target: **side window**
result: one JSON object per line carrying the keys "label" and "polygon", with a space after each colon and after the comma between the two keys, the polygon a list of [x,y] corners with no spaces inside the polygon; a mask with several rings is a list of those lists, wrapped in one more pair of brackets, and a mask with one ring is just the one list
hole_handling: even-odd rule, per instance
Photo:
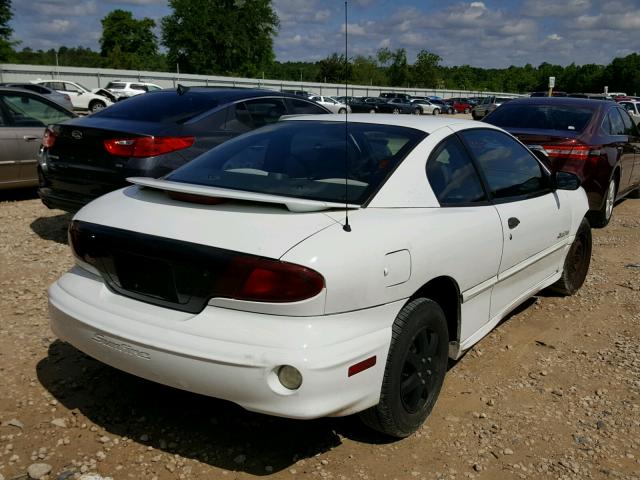
{"label": "side window", "polygon": [[252,121],[251,116],[245,104],[241,102],[229,108],[229,115],[228,113],[225,129],[240,133],[251,130],[255,128]]}
{"label": "side window", "polygon": [[204,119],[201,120],[201,124],[206,131],[211,132],[219,131],[224,130],[227,118],[227,113],[231,110],[233,110],[233,107],[227,107],[213,113],[209,115]]}
{"label": "side window", "polygon": [[618,109],[623,121],[624,127],[625,135],[638,136],[637,128],[636,127],[628,112],[621,109]]}
{"label": "side window", "polygon": [[74,92],[79,93],[80,90],[75,85],[68,83],[63,83],[64,88],[62,89],[68,92]]}
{"label": "side window", "polygon": [[612,135],[625,135],[625,127],[621,116],[619,113],[617,108],[612,108],[607,115],[609,119],[610,129],[609,133]]}
{"label": "side window", "polygon": [[257,99],[255,100],[249,100],[245,102],[246,107],[249,112],[255,128],[270,124],[277,122],[280,117],[286,113],[286,109],[282,100],[278,99]]}
{"label": "side window", "polygon": [[326,110],[318,105],[311,102],[299,99],[292,99],[288,99],[290,109],[290,113],[295,114],[327,114]]}
{"label": "side window", "polygon": [[548,191],[547,184],[542,168],[536,158],[523,146],[509,136],[498,131],[479,129],[461,131],[462,137],[477,160],[480,168],[484,173],[492,195],[496,199],[539,195]]}
{"label": "side window", "polygon": [[6,106],[11,120],[11,124],[18,127],[22,126],[26,127],[31,126],[43,127],[49,124],[56,123],[73,118],[69,114],[49,104],[37,99],[24,94],[6,94],[2,96],[2,100]]}
{"label": "side window", "polygon": [[469,204],[485,201],[486,197],[478,174],[466,151],[458,138],[454,134],[438,146],[436,150],[430,157],[426,164],[427,177],[434,193],[441,205]]}

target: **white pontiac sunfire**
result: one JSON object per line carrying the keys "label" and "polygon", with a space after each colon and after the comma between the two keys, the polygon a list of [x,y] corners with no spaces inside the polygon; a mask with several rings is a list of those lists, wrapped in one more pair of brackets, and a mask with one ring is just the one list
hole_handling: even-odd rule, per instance
{"label": "white pontiac sunfire", "polygon": [[235,402],[248,410],[297,419],[347,415],[359,412],[367,425],[392,436],[405,437],[418,429],[433,407],[445,376],[448,357],[456,359],[483,337],[515,307],[547,286],[568,295],[578,291],[587,274],[591,252],[591,231],[585,216],[589,204],[576,176],[550,170],[521,143],[497,127],[465,120],[368,114],[348,116],[294,116],[233,139],[213,149],[161,179],[133,178],[133,185],[97,199],[75,214],[68,236],[78,264],[49,288],[52,329],[60,338],[106,364],[159,383]]}

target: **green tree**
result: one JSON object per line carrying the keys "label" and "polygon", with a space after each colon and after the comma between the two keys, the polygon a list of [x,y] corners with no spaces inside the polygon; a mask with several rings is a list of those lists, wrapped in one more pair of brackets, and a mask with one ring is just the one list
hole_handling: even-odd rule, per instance
{"label": "green tree", "polygon": [[436,54],[423,49],[417,54],[417,58],[413,68],[413,83],[418,86],[429,87],[436,87],[442,78],[440,74],[439,64],[443,58]]}
{"label": "green tree", "polygon": [[387,79],[384,71],[378,64],[375,58],[370,56],[366,57],[361,55],[355,57],[352,62],[353,68],[351,79],[354,83],[364,85],[378,85],[382,86],[387,84]]}
{"label": "green tree", "polygon": [[388,48],[383,48],[378,50],[377,54],[378,62],[385,67],[389,86],[406,87],[410,77],[410,71],[405,49],[401,48],[393,51]]}
{"label": "green tree", "polygon": [[0,61],[6,61],[10,59],[13,53],[13,46],[18,42],[12,42],[11,37],[14,30],[8,25],[13,16],[13,13],[11,9],[11,0],[0,0]]}
{"label": "green tree", "polygon": [[153,31],[156,25],[154,20],[146,18],[140,20],[134,19],[132,12],[118,9],[112,11],[102,19],[102,26],[103,32],[100,41],[101,55],[108,59],[108,65],[112,68],[122,68],[137,69],[152,68],[156,66],[156,59],[158,52],[158,46],[157,39]]}
{"label": "green tree", "polygon": [[351,79],[353,72],[353,68],[351,63],[345,64],[345,57],[343,54],[339,55],[334,53],[317,63],[319,68],[316,81],[331,83],[339,83],[345,81],[345,69],[346,67],[347,78]]}
{"label": "green tree", "polygon": [[168,60],[171,65],[179,64],[180,71],[201,74],[233,74],[253,76],[258,75],[274,61],[273,39],[279,24],[278,18],[271,5],[270,0],[219,0],[215,2],[208,0],[170,0],[169,5],[174,12],[162,19],[162,35],[163,43],[168,49]]}

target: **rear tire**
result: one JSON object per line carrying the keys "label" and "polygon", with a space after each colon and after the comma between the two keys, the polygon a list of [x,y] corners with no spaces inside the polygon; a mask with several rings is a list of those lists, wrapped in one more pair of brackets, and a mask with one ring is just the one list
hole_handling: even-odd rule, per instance
{"label": "rear tire", "polygon": [[616,182],[615,176],[611,179],[607,189],[602,207],[597,211],[590,212],[589,219],[592,226],[596,228],[602,228],[608,225],[612,217],[614,203],[617,191],[617,182]]}
{"label": "rear tire", "polygon": [[368,113],[373,114],[377,113],[375,112],[377,111],[373,108],[371,108]]}
{"label": "rear tire", "polygon": [[400,114],[400,109],[396,107],[394,107],[392,113],[395,114]]}
{"label": "rear tire", "polygon": [[469,114],[470,113],[470,109],[469,108],[465,108],[464,111],[465,114]]}
{"label": "rear tire", "polygon": [[366,425],[387,435],[400,438],[406,437],[418,430],[433,408],[441,388],[447,368],[449,339],[446,319],[443,310],[436,302],[425,298],[418,298],[405,305],[396,317],[392,329],[392,337],[378,404],[360,413],[360,417]]}
{"label": "rear tire", "polygon": [[590,225],[585,217],[582,221],[565,259],[561,278],[549,288],[552,290],[566,296],[575,294],[581,287],[588,273],[590,262],[592,247],[592,237]]}

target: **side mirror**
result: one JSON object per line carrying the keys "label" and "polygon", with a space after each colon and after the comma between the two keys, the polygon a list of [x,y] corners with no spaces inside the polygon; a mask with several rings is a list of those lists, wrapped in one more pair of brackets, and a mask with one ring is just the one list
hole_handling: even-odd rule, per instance
{"label": "side mirror", "polygon": [[568,172],[560,171],[556,171],[551,174],[551,185],[554,190],[577,190],[581,185],[581,180],[576,174]]}

